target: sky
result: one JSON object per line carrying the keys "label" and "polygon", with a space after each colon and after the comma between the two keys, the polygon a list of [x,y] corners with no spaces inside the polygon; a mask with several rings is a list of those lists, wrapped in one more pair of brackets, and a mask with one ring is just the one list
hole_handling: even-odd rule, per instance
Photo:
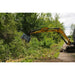
{"label": "sky", "polygon": [[[65,34],[68,35],[70,35],[71,28],[71,24],[75,24],[75,13],[59,13],[59,17],[60,17],[59,21],[64,23],[65,30]],[[54,13],[53,15],[55,15]]]}

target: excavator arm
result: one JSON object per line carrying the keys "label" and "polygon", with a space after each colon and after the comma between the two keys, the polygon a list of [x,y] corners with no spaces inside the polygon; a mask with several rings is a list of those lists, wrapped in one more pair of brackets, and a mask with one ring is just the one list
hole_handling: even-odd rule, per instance
{"label": "excavator arm", "polygon": [[[41,29],[34,30],[29,33],[29,36],[33,34],[37,34],[37,33],[43,33],[43,32],[57,32],[61,37],[67,45],[70,45],[71,43],[70,40],[68,38],[65,33],[64,33],[63,30],[59,28],[47,28],[46,26],[45,28],[41,28]],[[22,39],[24,39],[27,40],[28,39],[28,41],[30,41],[30,38],[28,36],[26,36],[26,34],[22,36]],[[63,38],[63,37],[65,37]],[[27,37],[27,38],[26,38]],[[28,38],[29,38],[29,39]],[[65,39],[64,39],[65,38]]]}

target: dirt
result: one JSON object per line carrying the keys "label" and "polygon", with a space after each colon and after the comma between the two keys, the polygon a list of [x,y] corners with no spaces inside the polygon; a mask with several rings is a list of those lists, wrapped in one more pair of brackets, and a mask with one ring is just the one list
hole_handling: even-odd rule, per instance
{"label": "dirt", "polygon": [[[60,52],[58,59],[59,59],[65,62],[75,62],[75,49],[74,51],[75,47],[73,46],[74,47],[70,46],[70,47],[65,44],[64,44],[62,48],[65,49],[66,52]],[[66,47],[69,47],[69,49],[66,49]]]}
{"label": "dirt", "polygon": [[6,61],[7,62],[20,62],[26,58],[20,58],[18,59],[13,59],[15,60],[11,59]]}
{"label": "dirt", "polygon": [[63,62],[63,60],[57,59],[47,59],[49,58],[45,59],[47,58],[43,58],[41,59],[33,61],[36,62]]}
{"label": "dirt", "polygon": [[58,59],[59,59],[65,62],[75,62],[75,53],[73,53],[61,52],[59,55]]}

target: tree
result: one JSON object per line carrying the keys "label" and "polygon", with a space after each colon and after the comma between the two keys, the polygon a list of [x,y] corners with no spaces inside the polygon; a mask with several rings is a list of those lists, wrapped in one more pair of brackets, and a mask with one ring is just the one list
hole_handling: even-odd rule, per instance
{"label": "tree", "polygon": [[15,14],[13,13],[1,13],[0,16],[0,37],[2,40],[3,38],[5,42],[6,41],[8,43],[13,39],[16,29],[16,24],[15,26],[16,23],[15,18]]}
{"label": "tree", "polygon": [[70,34],[73,35],[73,32],[75,28],[75,24],[71,24],[71,29]]}

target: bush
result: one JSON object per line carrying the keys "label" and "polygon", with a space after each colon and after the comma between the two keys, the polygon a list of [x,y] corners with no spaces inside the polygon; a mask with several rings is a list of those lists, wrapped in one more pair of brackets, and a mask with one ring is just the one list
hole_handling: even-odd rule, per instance
{"label": "bush", "polygon": [[41,41],[40,42],[40,46],[48,48],[50,48],[50,44],[51,46],[55,41],[51,38],[45,38]]}
{"label": "bush", "polygon": [[11,55],[11,57],[16,58],[24,57],[26,53],[25,42],[22,40],[20,34],[21,36],[21,32],[17,32],[15,38],[14,36],[14,40],[11,42],[9,44]]}
{"label": "bush", "polygon": [[22,32],[16,32],[15,34],[16,36],[14,38],[9,44],[3,42],[5,41],[1,39],[0,42],[0,61],[5,61],[9,59],[13,59],[14,57],[14,59],[26,56],[27,54],[26,48],[25,45],[25,40],[24,42],[21,38]]}
{"label": "bush", "polygon": [[7,61],[5,60],[9,59],[10,55],[9,46],[8,44],[4,44],[4,41],[2,40],[0,40],[0,61]]}
{"label": "bush", "polygon": [[37,38],[32,38],[30,42],[30,49],[34,49],[32,50],[39,49],[37,48],[41,45],[40,44]]}

